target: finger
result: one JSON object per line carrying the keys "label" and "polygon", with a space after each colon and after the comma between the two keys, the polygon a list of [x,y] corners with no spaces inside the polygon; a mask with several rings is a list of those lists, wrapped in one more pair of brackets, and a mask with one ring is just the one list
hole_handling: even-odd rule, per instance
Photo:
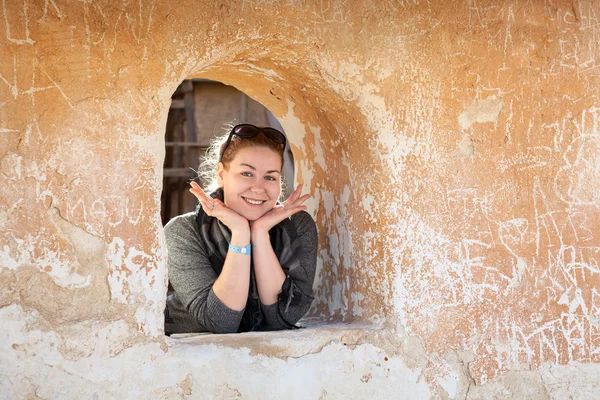
{"label": "finger", "polygon": [[198,191],[197,189],[191,188],[189,190],[190,194],[191,193],[201,202],[203,201],[203,197],[201,195]]}
{"label": "finger", "polygon": [[212,208],[211,205],[212,202],[205,197],[202,193],[194,189],[190,189],[189,191],[193,194],[194,194],[197,199],[202,207],[202,208],[206,210]]}
{"label": "finger", "polygon": [[190,186],[191,186],[189,190],[197,197],[204,195],[204,193],[202,189],[198,184],[194,182],[190,182]]}
{"label": "finger", "polygon": [[292,203],[286,205],[286,207],[293,207],[301,205],[312,196],[309,194],[305,194]]}
{"label": "finger", "polygon": [[203,201],[207,202],[212,200],[211,199],[202,189],[196,182],[192,182],[190,183],[191,187],[190,192],[195,195],[198,199],[199,201]]}
{"label": "finger", "polygon": [[195,187],[190,188],[189,190],[198,200],[202,208],[208,215],[213,216],[213,212],[216,205],[215,200],[208,196],[206,194],[196,183]]}
{"label": "finger", "polygon": [[[212,211],[214,208],[213,204],[214,202],[210,200],[207,200],[200,195],[198,195],[196,196],[202,208],[208,213],[208,211]],[[190,191],[192,191],[191,188]]]}
{"label": "finger", "polygon": [[298,206],[296,207],[281,207],[274,209],[266,214],[260,219],[264,221],[264,225],[268,225],[268,230],[282,221],[288,218],[294,214],[306,209],[306,206]]}
{"label": "finger", "polygon": [[191,188],[195,191],[201,192],[201,193],[205,194],[203,190],[200,186],[200,185],[195,182],[191,181],[190,184]]}
{"label": "finger", "polygon": [[290,195],[282,204],[290,204],[295,202],[299,196],[301,192],[303,185],[304,184],[300,184]]}

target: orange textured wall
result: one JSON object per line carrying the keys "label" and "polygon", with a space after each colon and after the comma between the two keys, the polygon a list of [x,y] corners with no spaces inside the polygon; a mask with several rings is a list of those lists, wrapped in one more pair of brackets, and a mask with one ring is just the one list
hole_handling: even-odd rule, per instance
{"label": "orange textured wall", "polygon": [[319,227],[321,245],[313,315],[322,319],[379,323],[389,332],[403,332],[419,341],[428,359],[427,378],[433,387],[450,374],[448,356],[457,353],[479,385],[510,371],[539,368],[542,364],[600,363],[600,195],[599,4],[595,2],[448,1],[442,2],[399,1],[213,2],[85,2],[27,0],[4,2],[0,15],[0,183],[0,307],[32,322],[14,330],[25,339],[38,330],[56,333],[56,346],[68,360],[89,356],[93,343],[86,328],[111,326],[119,320],[120,331],[105,339],[113,355],[135,344],[162,343],[162,312],[165,290],[164,249],[159,209],[164,128],[171,94],[184,78],[195,77],[214,79],[237,87],[273,111],[290,135],[297,163],[297,182],[305,182],[313,196],[309,205]]}

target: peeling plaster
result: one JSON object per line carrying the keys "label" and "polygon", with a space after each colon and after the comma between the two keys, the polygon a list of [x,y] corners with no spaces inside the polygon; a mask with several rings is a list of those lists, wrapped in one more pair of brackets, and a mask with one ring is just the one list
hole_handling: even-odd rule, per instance
{"label": "peeling plaster", "polygon": [[[84,230],[73,225],[61,217],[59,209],[51,208],[48,211],[48,215],[54,225],[63,237],[65,237],[72,245],[79,263],[85,264],[92,260],[102,257],[106,250],[106,245],[102,239],[88,233]],[[56,276],[53,270],[50,274],[57,285],[68,288],[82,288],[90,285],[92,277],[89,275],[83,276],[74,271],[58,270],[63,276]],[[81,264],[77,266],[72,269],[84,271],[88,268]]]}
{"label": "peeling plaster", "polygon": [[[202,393],[213,397],[394,398],[400,394],[412,398],[598,398],[600,285],[599,196],[598,82],[596,44],[598,6],[592,1],[519,4],[486,1],[466,4],[402,2],[381,8],[381,4],[245,2],[241,4],[208,2],[179,6],[164,2],[124,3],[120,6],[46,1],[43,8],[20,2],[3,2],[5,34],[0,40],[0,141],[0,275],[3,285],[0,313],[0,393],[46,398],[195,397]],[[161,338],[166,280],[164,242],[158,216],[164,127],[171,93],[188,75],[211,77],[246,87],[280,116],[298,161],[298,179],[313,196],[306,204],[318,223],[320,243],[312,318],[380,323],[378,330],[362,327],[364,335],[315,327],[299,331],[174,340]],[[273,379],[284,384],[258,387],[252,382]]]}

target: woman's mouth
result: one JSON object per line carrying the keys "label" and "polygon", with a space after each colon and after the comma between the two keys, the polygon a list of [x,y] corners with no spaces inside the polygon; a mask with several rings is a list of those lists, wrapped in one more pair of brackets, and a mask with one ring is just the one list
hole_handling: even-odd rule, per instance
{"label": "woman's mouth", "polygon": [[251,205],[261,205],[266,201],[264,200],[256,200],[243,197],[242,197],[246,202],[247,203]]}

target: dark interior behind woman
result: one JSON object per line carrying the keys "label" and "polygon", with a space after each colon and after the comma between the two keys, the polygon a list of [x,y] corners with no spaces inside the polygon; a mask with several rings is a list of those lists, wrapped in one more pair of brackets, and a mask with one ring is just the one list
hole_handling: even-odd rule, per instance
{"label": "dark interior behind woman", "polygon": [[209,331],[215,333],[225,333],[294,328],[296,323],[310,309],[317,254],[317,236],[316,225],[303,204],[310,196],[301,194],[302,184],[282,203],[278,202],[281,192],[281,173],[286,139],[282,133],[272,128],[261,128],[248,124],[241,124],[232,128],[231,132],[213,144],[212,157],[213,190],[209,196],[193,181],[190,190],[200,201],[196,211],[175,217],[164,227],[167,242],[169,279],[175,292],[167,298],[165,334]]}

